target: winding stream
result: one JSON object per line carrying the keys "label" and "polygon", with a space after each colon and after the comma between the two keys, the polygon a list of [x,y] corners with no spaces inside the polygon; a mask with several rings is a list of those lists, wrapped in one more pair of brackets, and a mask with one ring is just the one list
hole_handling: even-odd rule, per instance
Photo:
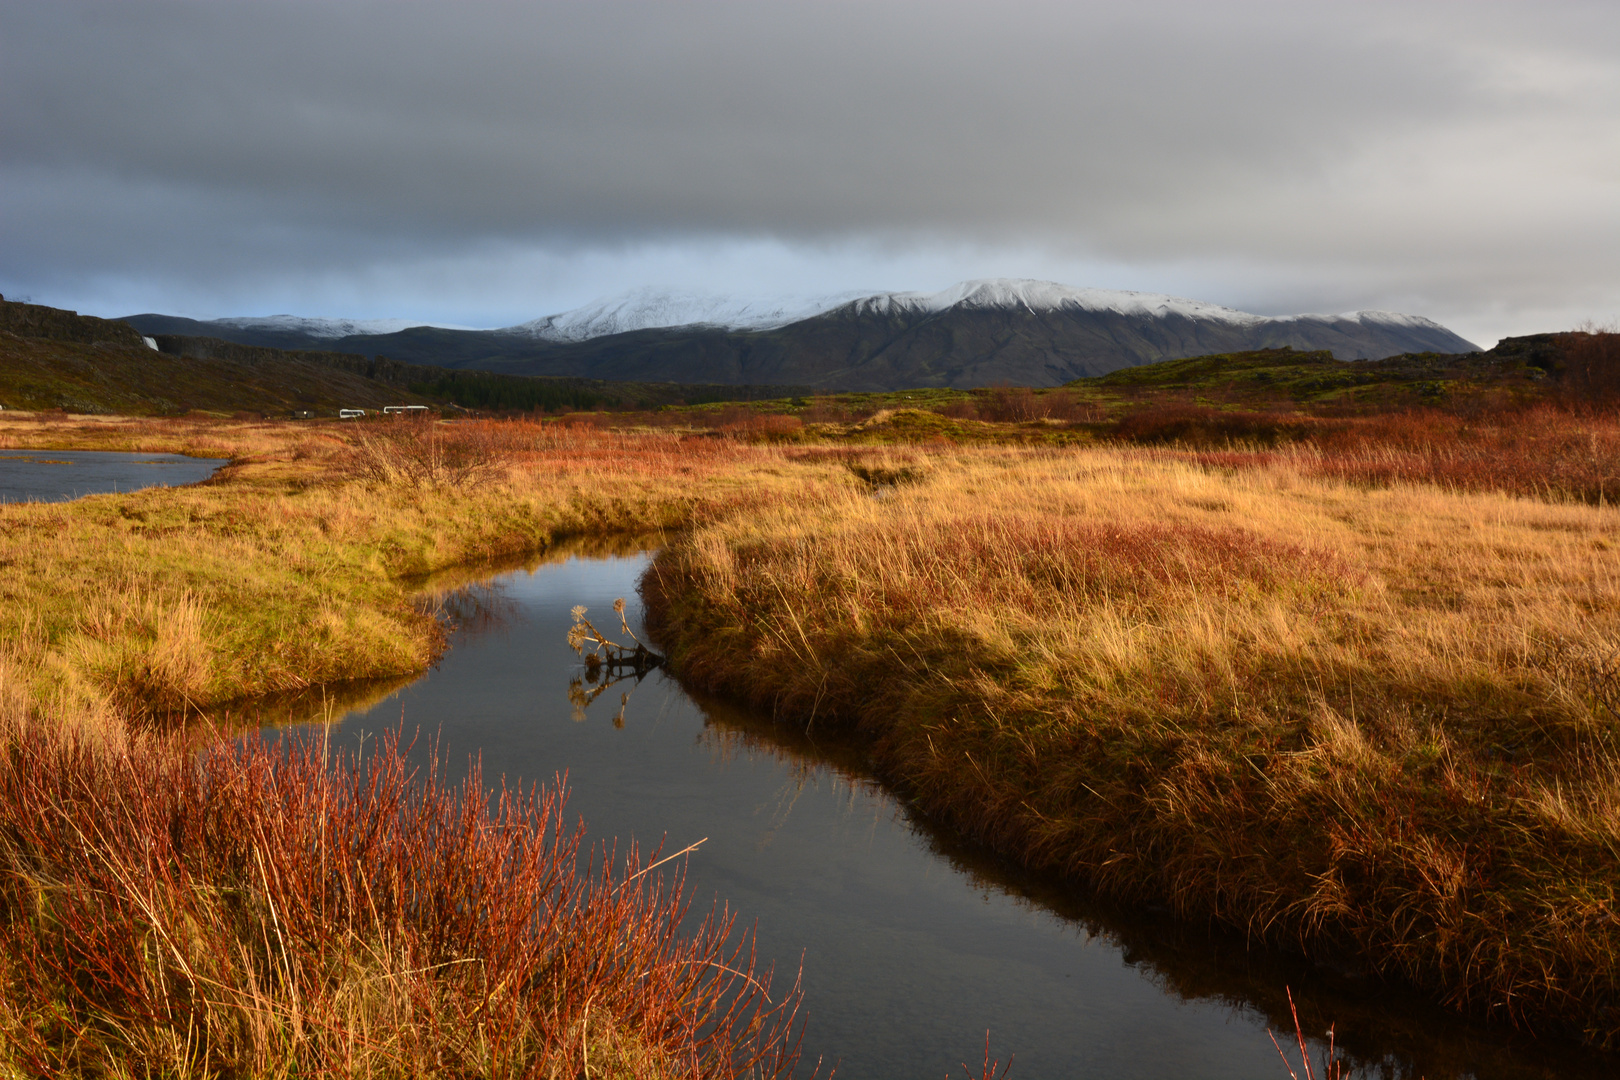
{"label": "winding stream", "polygon": [[757,927],[761,959],[776,964],[781,987],[803,963],[806,1061],[837,1062],[839,1079],[938,1077],[980,1060],[987,1027],[996,1057],[1016,1052],[1012,1078],[1286,1078],[1265,1030],[1288,1024],[1284,985],[1292,985],[1308,1030],[1321,1031],[1334,1019],[1360,1076],[1543,1078],[1614,1076],[1616,1063],[1478,1028],[1353,972],[1323,970],[1148,911],[1120,911],[1007,867],[914,816],[871,779],[857,746],[784,729],[763,718],[690,693],[660,671],[607,689],[577,719],[567,688],[582,667],[564,642],[573,604],[585,604],[605,628],[615,596],[630,599],[649,555],[623,551],[535,563],[439,598],[461,627],[440,666],[406,685],[347,689],[362,700],[304,698],[265,706],[260,721],[303,722],[324,709],[335,741],[352,743],[401,724],[421,731],[418,747],[437,741],[451,767],[481,753],[487,774],[546,781],[566,771],[572,812],[583,816],[595,840],[618,837],[670,852],[702,840],[687,869],[695,910],[717,897]]}

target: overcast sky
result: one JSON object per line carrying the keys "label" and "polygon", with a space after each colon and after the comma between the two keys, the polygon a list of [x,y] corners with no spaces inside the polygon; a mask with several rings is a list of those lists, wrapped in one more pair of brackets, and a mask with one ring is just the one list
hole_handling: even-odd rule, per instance
{"label": "overcast sky", "polygon": [[1620,318],[1620,4],[1443,2],[859,2],[309,2],[0,0],[0,293],[107,316],[154,311],[203,317],[287,313],[506,325],[646,285],[769,296],[944,287],[964,278],[1014,276],[1179,294],[1267,314],[1382,308],[1432,316],[1475,341]]}

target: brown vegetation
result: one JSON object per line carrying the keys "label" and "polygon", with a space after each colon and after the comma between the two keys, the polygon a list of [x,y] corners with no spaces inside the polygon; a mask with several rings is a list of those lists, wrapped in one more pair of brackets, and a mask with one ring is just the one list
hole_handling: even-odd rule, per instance
{"label": "brown vegetation", "polygon": [[[178,766],[171,746],[129,728],[237,696],[420,670],[442,645],[436,623],[410,602],[409,582],[447,566],[540,550],[568,535],[683,528],[644,585],[663,639],[683,674],[811,725],[847,723],[867,734],[881,767],[925,809],[1023,861],[1319,953],[1347,952],[1458,1007],[1613,1045],[1620,1041],[1620,900],[1612,866],[1620,847],[1620,573],[1614,512],[1620,421],[1591,404],[1318,416],[1151,401],[1106,424],[1085,396],[1002,389],[933,412],[813,403],[794,418],[740,407],[707,412],[707,430],[610,431],[605,417],[536,422],[310,424],[52,417],[0,418],[0,445],[191,451],[234,459],[207,485],[0,510],[0,683],[17,713],[56,732],[8,782],[66,791],[81,765],[117,793],[117,753],[150,778]],[[197,862],[169,911],[235,967],[208,976],[235,989],[205,1006],[219,1032],[253,993],[278,994],[262,1038],[240,1022],[209,1045],[230,1061],[267,1061],[297,1044],[302,1062],[336,1060],[338,1001],[365,1001],[377,971],[414,972],[408,1002],[473,1000],[459,969],[372,968],[385,919],[351,940],[356,977],[278,972],[272,882],[242,911],[219,905],[245,885]],[[12,905],[40,921],[56,864],[72,845],[20,825],[9,828]],[[85,1046],[171,1038],[191,1008],[154,928],[139,954],[176,1009],[132,1027],[114,1011]],[[616,1017],[605,1043],[683,1076],[657,1036]],[[204,758],[209,769],[282,771],[315,793],[317,780],[262,749]],[[1038,440],[1146,442],[1075,449],[959,444],[952,440]],[[546,1062],[559,1026],[501,1035]],[[420,1026],[366,1066],[416,1059]],[[72,998],[66,983],[33,982],[34,992]],[[28,970],[17,937],[5,979]],[[188,821],[181,784],[165,820]],[[181,880],[117,872],[165,891]],[[301,1011],[324,993],[330,1012]]]}
{"label": "brown vegetation", "polygon": [[[1100,413],[1093,407],[1080,403],[1069,388],[1060,387],[1038,394],[1029,387],[996,387],[986,393],[976,407],[970,404],[962,414],[962,418],[1017,423],[1046,419],[1063,421],[1092,420],[1100,418]],[[940,410],[946,415],[952,415],[948,410]]]}
{"label": "brown vegetation", "polygon": [[1620,402],[1620,333],[1611,328],[1594,328],[1560,336],[1560,343],[1564,351],[1564,366],[1560,383],[1560,397],[1565,404],[1581,409],[1610,409]]}
{"label": "brown vegetation", "polygon": [[[680,527],[756,505],[787,481],[777,453],[728,440],[618,435],[588,427],[497,422],[316,424],[5,416],[0,435],[6,445],[202,451],[234,462],[205,485],[0,507],[0,1071],[38,1075],[415,1076],[774,1076],[791,1068],[794,991],[771,990],[722,912],[693,933],[676,933],[684,902],[630,854],[622,869],[607,856],[583,879],[574,873],[578,834],[561,829],[559,794],[508,792],[488,808],[477,775],[456,792],[408,775],[392,746],[360,765],[331,758],[315,743],[211,745],[207,732],[166,734],[178,716],[248,695],[421,670],[443,644],[437,621],[411,598],[410,580],[443,567],[543,549],[570,535]],[[799,465],[794,490],[845,476],[836,466]]]}
{"label": "brown vegetation", "polygon": [[686,1077],[776,1076],[792,1069],[797,988],[773,992],[725,912],[714,912],[695,932],[677,933],[686,902],[632,851],[620,866],[607,850],[581,875],[579,830],[565,825],[559,791],[500,789],[490,801],[476,766],[460,788],[444,788],[432,767],[415,777],[392,739],[362,763],[331,755],[317,738],[196,749],[144,736],[117,752],[9,717],[0,763],[0,1064],[36,1075],[420,1076],[424,1075]]}
{"label": "brown vegetation", "polygon": [[1118,425],[1120,436],[1148,443],[1162,442],[1193,450],[1192,460],[1214,468],[1276,467],[1285,462],[1302,474],[1381,486],[1398,483],[1432,484],[1461,491],[1495,491],[1550,500],[1612,505],[1620,496],[1620,414],[1542,406],[1471,416],[1427,409],[1351,419],[1272,418],[1168,407],[1128,417]]}
{"label": "brown vegetation", "polygon": [[1111,432],[1116,439],[1131,443],[1213,446],[1235,443],[1268,446],[1305,437],[1320,427],[1301,417],[1259,412],[1225,410],[1182,403],[1166,403],[1136,410],[1121,418]]}
{"label": "brown vegetation", "polygon": [[677,671],[807,724],[849,723],[868,735],[882,768],[927,810],[1035,866],[1080,876],[1118,897],[1166,899],[1185,916],[1212,917],[1315,952],[1348,951],[1384,973],[1409,979],[1457,1007],[1613,1044],[1620,1027],[1608,1004],[1620,990],[1620,904],[1613,869],[1620,828],[1616,718],[1599,692],[1620,641],[1620,532],[1611,508],[1392,480],[1373,486],[1312,474],[1311,457],[1252,455],[1238,471],[1185,450],[960,450],[929,453],[922,479],[880,493],[833,492],[714,523],[666,548],[644,590]]}
{"label": "brown vegetation", "polygon": [[152,716],[342,680],[391,676],[424,669],[442,645],[437,625],[410,604],[407,581],[444,567],[542,550],[562,537],[586,533],[659,531],[725,515],[769,499],[774,487],[815,481],[806,466],[790,481],[776,452],[735,442],[669,434],[629,436],[565,425],[490,421],[427,425],[406,421],[353,424],[48,421],[0,420],[0,437],[14,446],[74,443],[105,449],[201,449],[236,461],[213,481],[199,486],[87,497],[68,504],[12,504],[0,516],[0,641],[33,698],[60,711]]}

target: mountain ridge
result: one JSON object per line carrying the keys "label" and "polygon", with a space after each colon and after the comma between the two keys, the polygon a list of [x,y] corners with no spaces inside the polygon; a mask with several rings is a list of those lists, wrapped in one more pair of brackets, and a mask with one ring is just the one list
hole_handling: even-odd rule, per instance
{"label": "mountain ridge", "polygon": [[125,320],[145,334],[194,334],[287,349],[332,349],[422,364],[529,375],[558,375],[631,381],[800,384],[827,390],[889,390],[929,386],[1050,385],[1165,359],[1277,347],[1329,351],[1341,359],[1376,359],[1408,352],[1477,353],[1478,347],[1424,316],[1368,311],[1331,315],[1262,316],[1166,294],[1080,288],[1030,279],[986,279],[963,282],[936,293],[896,292],[809,301],[742,301],[643,290],[512,327],[478,331],[421,326],[390,332],[319,338],[296,330],[290,320],[274,326],[244,327],[240,319],[203,322],[158,315],[131,316]]}

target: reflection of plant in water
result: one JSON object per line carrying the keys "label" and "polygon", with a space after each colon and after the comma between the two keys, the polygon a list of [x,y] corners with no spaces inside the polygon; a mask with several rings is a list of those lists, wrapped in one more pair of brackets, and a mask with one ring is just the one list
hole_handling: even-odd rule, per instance
{"label": "reflection of plant in water", "polygon": [[[647,673],[663,663],[663,658],[646,647],[629,627],[625,614],[625,600],[621,597],[614,601],[614,610],[619,616],[623,632],[634,643],[634,647],[609,640],[585,617],[587,608],[577,605],[571,610],[575,621],[568,634],[568,645],[584,658],[584,673],[571,679],[568,691],[575,721],[584,721],[587,707],[612,686],[632,677],[638,684]],[[629,696],[629,691],[621,692],[621,705],[613,721],[615,727],[622,727]]]}
{"label": "reflection of plant in water", "polygon": [[[627,679],[634,679],[637,685],[645,675],[645,671],[616,675],[606,673],[600,662],[592,663],[588,660],[584,674],[574,676],[570,681],[568,695],[573,708],[572,719],[577,722],[585,721],[587,707],[609,688]],[[612,722],[616,728],[622,728],[630,694],[626,691],[621,693],[621,704]]]}

